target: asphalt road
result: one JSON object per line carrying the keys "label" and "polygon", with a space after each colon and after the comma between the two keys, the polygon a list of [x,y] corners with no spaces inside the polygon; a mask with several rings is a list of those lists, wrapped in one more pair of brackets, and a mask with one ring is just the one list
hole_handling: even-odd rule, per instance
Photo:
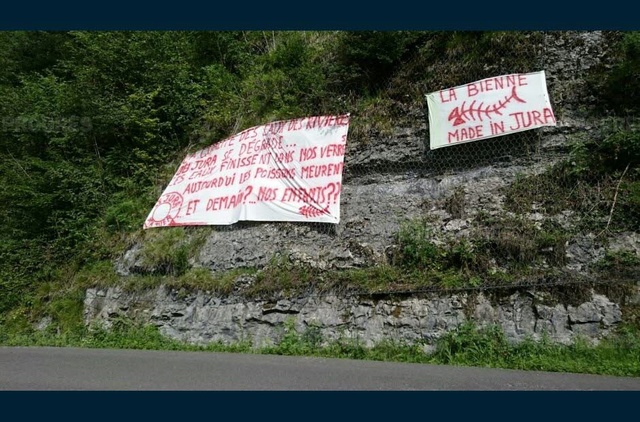
{"label": "asphalt road", "polygon": [[640,378],[633,378],[445,366],[315,358],[241,354],[61,348],[0,348],[0,390],[225,390],[229,391],[256,390],[357,390],[361,391],[384,390],[626,390],[640,391]]}

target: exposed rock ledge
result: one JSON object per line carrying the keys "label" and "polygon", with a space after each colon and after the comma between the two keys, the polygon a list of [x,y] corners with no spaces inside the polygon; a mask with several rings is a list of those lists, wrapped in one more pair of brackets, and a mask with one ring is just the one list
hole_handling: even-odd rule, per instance
{"label": "exposed rock ledge", "polygon": [[[584,288],[579,300],[575,294],[563,295],[553,291],[527,290],[503,292],[464,292],[456,294],[434,294],[401,298],[342,297],[332,294],[277,300],[252,300],[233,296],[222,298],[202,291],[187,293],[162,287],[141,292],[126,292],[119,288],[88,289],[84,303],[85,324],[100,324],[108,328],[116,318],[127,317],[143,323],[156,325],[165,336],[195,345],[219,342],[227,345],[249,340],[255,347],[277,344],[283,334],[285,321],[292,319],[298,331],[303,332],[310,327],[320,331],[325,342],[340,338],[356,339],[368,348],[383,340],[392,340],[415,344],[424,344],[428,350],[440,336],[471,319],[479,326],[500,325],[509,341],[518,342],[528,337],[538,341],[545,335],[554,342],[570,344],[579,336],[596,342],[611,331],[622,319],[621,305],[592,289]],[[562,297],[572,297],[572,303],[563,303]],[[628,302],[640,295],[638,287]]]}

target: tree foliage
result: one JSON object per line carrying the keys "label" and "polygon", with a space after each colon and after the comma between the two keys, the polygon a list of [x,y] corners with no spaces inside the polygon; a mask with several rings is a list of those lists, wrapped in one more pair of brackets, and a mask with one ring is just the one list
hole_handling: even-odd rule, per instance
{"label": "tree foliage", "polygon": [[[428,58],[447,49],[457,51],[479,42],[502,42],[504,35],[410,32],[275,32],[271,31],[157,32],[39,31],[35,32],[0,32],[0,313],[25,299],[24,290],[49,280],[64,278],[64,272],[123,251],[108,246],[113,239],[140,229],[144,218],[185,153],[214,142],[245,128],[272,120],[317,114],[342,113],[366,108],[367,104],[386,104],[379,95],[396,75],[398,80],[409,79],[397,70],[417,54]],[[628,61],[618,72],[635,77],[637,35],[632,35],[623,47]],[[411,75],[423,74],[422,61],[413,61],[421,65]],[[480,56],[477,65],[485,65]]]}

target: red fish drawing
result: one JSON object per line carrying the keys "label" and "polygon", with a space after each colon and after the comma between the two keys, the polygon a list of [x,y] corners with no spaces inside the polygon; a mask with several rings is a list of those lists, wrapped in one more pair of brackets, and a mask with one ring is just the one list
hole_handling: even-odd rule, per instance
{"label": "red fish drawing", "polygon": [[329,207],[328,205],[323,209],[318,209],[311,206],[303,206],[299,208],[299,213],[304,216],[308,218],[312,218],[317,217],[324,214],[329,214]]}
{"label": "red fish drawing", "polygon": [[477,100],[473,100],[467,108],[465,108],[466,101],[452,109],[448,117],[449,122],[453,120],[452,126],[456,126],[464,124],[470,120],[476,120],[483,121],[483,115],[490,119],[492,114],[502,115],[501,110],[505,108],[512,100],[522,103],[526,103],[526,101],[517,96],[515,85],[510,95],[505,96],[504,100],[501,100],[496,103],[484,105],[484,102],[480,102],[476,107]]}

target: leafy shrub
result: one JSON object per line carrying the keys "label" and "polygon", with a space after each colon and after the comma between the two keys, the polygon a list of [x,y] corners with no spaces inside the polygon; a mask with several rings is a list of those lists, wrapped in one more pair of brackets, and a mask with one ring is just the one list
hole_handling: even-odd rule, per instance
{"label": "leafy shrub", "polygon": [[162,228],[150,233],[147,240],[144,244],[141,254],[144,265],[156,272],[163,274],[169,274],[178,276],[184,274],[190,265],[188,261],[189,260],[190,246],[184,229],[179,227],[177,228]]}
{"label": "leafy shrub", "polygon": [[629,166],[630,171],[636,169],[640,166],[640,125],[626,122],[616,119],[611,119],[603,124],[596,139],[574,143],[570,159],[574,167],[574,172],[583,177],[589,177],[593,178],[622,171]]}
{"label": "leafy shrub", "polygon": [[406,268],[419,269],[442,269],[441,260],[443,256],[443,252],[433,241],[433,233],[427,222],[419,219],[407,222],[401,226],[397,236],[397,241],[400,247],[399,256],[395,256],[395,263]]}
{"label": "leafy shrub", "polygon": [[481,284],[481,274],[487,270],[486,256],[478,253],[473,244],[466,240],[451,240],[437,244],[434,241],[434,234],[428,222],[420,218],[403,224],[397,236],[399,248],[396,254],[392,258],[393,264],[407,271],[416,273],[411,275],[410,279],[429,284],[438,284],[445,288],[457,288]]}
{"label": "leafy shrub", "polygon": [[628,250],[619,250],[617,251],[607,251],[602,259],[595,264],[595,268],[607,271],[617,275],[620,275],[626,273],[631,270],[636,270],[640,269],[640,257],[635,252]]}
{"label": "leafy shrub", "polygon": [[395,68],[399,63],[424,36],[424,33],[408,31],[358,31],[343,33],[339,41],[338,56],[342,66],[341,75],[336,75],[348,88],[363,91],[370,94],[379,90],[392,74]]}
{"label": "leafy shrub", "polygon": [[[553,216],[565,210],[571,210],[581,213],[581,224],[585,229],[602,231],[608,223],[609,230],[635,230],[640,228],[640,214],[637,207],[640,202],[640,132],[636,125],[630,125],[618,120],[612,120],[603,126],[595,139],[580,140],[573,143],[569,159],[558,163],[541,174],[518,178],[505,192],[505,204],[508,210],[518,213],[532,212],[534,203],[539,211]],[[610,225],[608,218],[613,209]]]}
{"label": "leafy shrub", "polygon": [[436,360],[445,364],[471,364],[471,362],[491,362],[495,361],[499,362],[510,350],[510,346],[506,339],[502,330],[498,327],[494,326],[483,328],[477,328],[472,322],[468,322],[461,325],[454,330],[448,332],[437,341],[436,350],[433,357]]}
{"label": "leafy shrub", "polygon": [[[628,32],[623,37],[619,45],[619,61],[615,65],[613,69],[605,73],[603,86],[600,94],[606,104],[614,111],[620,114],[624,114],[631,113],[640,109],[640,32]],[[601,84],[596,84],[598,88]]]}
{"label": "leafy shrub", "polygon": [[129,232],[141,228],[145,218],[141,216],[141,209],[143,209],[139,203],[132,199],[125,199],[108,207],[105,213],[105,226],[112,232]]}

